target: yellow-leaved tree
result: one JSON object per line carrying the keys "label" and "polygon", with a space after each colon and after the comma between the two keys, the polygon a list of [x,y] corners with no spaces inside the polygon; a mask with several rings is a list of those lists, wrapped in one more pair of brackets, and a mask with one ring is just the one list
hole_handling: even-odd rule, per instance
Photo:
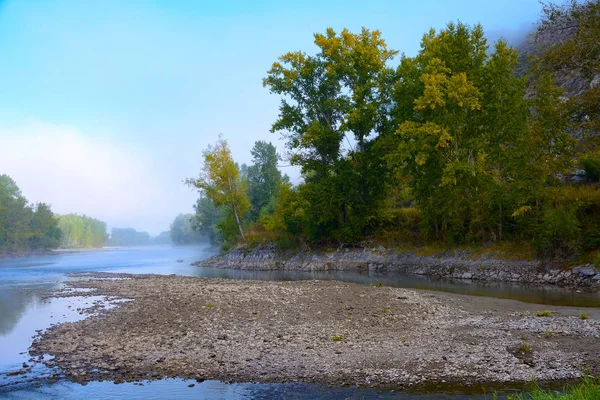
{"label": "yellow-leaved tree", "polygon": [[194,179],[190,178],[185,181],[196,188],[212,200],[216,207],[226,207],[234,218],[241,237],[245,239],[244,230],[241,221],[244,215],[249,211],[250,205],[247,194],[247,182],[241,178],[239,168],[232,158],[231,153],[227,141],[220,137],[214,146],[209,145],[203,152],[204,164],[199,179]]}

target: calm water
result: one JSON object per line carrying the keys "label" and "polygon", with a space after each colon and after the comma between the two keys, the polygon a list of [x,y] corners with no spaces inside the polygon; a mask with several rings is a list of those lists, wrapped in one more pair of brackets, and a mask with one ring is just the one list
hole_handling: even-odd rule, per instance
{"label": "calm water", "polygon": [[[214,255],[216,250],[210,247],[183,247],[157,246],[62,253],[58,255],[0,260],[0,373],[19,369],[29,358],[27,350],[36,331],[48,328],[51,324],[82,319],[77,309],[89,306],[100,298],[90,297],[63,298],[43,300],[40,294],[49,289],[57,289],[63,286],[69,273],[98,271],[109,272],[171,274],[238,279],[289,280],[312,279],[334,279],[364,284],[377,283],[393,286],[440,290],[458,293],[518,299],[525,301],[559,305],[600,306],[600,297],[596,294],[580,293],[548,287],[526,287],[510,284],[483,285],[474,283],[438,280],[415,276],[389,276],[377,274],[346,272],[241,271],[191,267],[189,263]],[[403,394],[348,388],[327,388],[311,385],[228,384],[214,381],[207,381],[189,388],[190,383],[179,380],[165,380],[147,383],[143,386],[131,384],[114,385],[110,382],[92,382],[85,386],[62,381],[52,385],[29,382],[23,377],[7,377],[3,375],[0,379],[0,398],[22,399],[29,398],[49,399],[53,398],[68,399],[82,398],[93,399],[126,398],[130,399],[187,398],[257,399],[268,398],[391,398],[414,399],[446,398],[457,399],[484,398],[485,396],[429,394]],[[49,372],[40,367],[33,376],[42,376]]]}

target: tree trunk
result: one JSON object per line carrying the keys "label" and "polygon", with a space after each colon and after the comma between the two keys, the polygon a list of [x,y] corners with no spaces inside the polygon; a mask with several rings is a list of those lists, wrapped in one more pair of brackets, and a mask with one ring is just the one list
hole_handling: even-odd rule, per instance
{"label": "tree trunk", "polygon": [[236,206],[234,205],[233,204],[232,208],[240,233],[241,236],[244,241],[245,239],[245,235],[238,215]]}
{"label": "tree trunk", "polygon": [[503,219],[502,210],[502,204],[500,204],[499,207],[499,220],[498,224],[499,236],[499,240],[502,241],[503,235],[503,230],[502,217]]}

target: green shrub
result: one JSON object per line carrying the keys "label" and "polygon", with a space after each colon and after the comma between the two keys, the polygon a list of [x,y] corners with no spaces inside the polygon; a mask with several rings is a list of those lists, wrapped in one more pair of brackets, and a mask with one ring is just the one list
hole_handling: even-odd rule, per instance
{"label": "green shrub", "polygon": [[600,180],[600,156],[596,154],[588,154],[580,159],[580,167],[585,170],[586,177],[592,181],[596,181]]}
{"label": "green shrub", "polygon": [[575,206],[561,205],[555,208],[550,208],[546,209],[543,215],[537,239],[535,245],[539,255],[546,258],[565,259],[573,255],[577,254],[581,245],[581,240]]}

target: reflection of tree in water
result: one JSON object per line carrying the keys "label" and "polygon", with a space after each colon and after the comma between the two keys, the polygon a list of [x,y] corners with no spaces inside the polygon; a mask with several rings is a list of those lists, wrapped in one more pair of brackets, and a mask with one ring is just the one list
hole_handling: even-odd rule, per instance
{"label": "reflection of tree in water", "polygon": [[9,334],[19,321],[28,307],[33,303],[39,303],[41,299],[38,295],[39,291],[39,288],[25,287],[5,287],[0,289],[0,335],[4,335]]}

